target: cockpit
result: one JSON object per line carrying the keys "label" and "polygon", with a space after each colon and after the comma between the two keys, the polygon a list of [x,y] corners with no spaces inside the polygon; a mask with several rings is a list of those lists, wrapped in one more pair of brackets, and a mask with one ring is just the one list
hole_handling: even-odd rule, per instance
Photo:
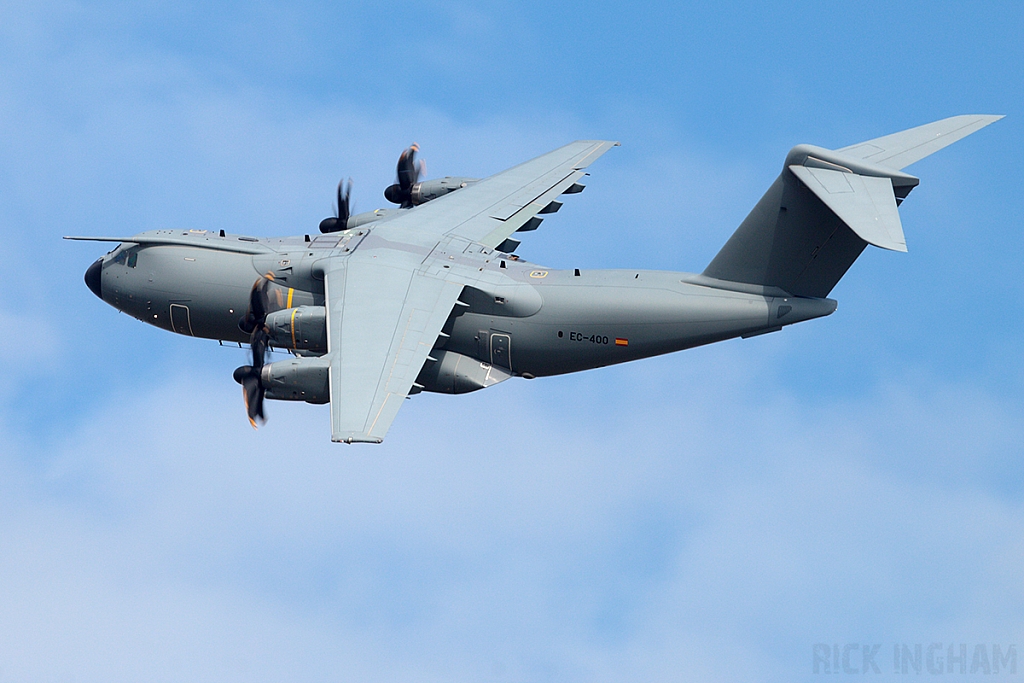
{"label": "cockpit", "polygon": [[134,268],[137,266],[138,256],[138,246],[125,249],[125,248],[119,249],[112,259],[112,262],[117,264],[124,265],[130,268]]}

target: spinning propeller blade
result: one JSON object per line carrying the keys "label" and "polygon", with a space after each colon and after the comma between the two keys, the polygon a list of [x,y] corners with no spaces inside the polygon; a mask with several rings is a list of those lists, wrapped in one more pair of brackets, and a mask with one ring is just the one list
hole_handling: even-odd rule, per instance
{"label": "spinning propeller blade", "polygon": [[261,423],[265,422],[263,407],[265,389],[262,384],[261,375],[265,360],[269,336],[265,324],[270,302],[268,288],[274,277],[269,273],[256,281],[251,290],[249,308],[239,324],[241,330],[250,333],[250,347],[252,358],[252,364],[239,367],[233,373],[234,380],[242,385],[244,401],[248,418],[253,428],[257,428],[257,420]]}
{"label": "spinning propeller blade", "polygon": [[384,196],[389,202],[398,204],[403,208],[409,208],[413,206],[412,197],[413,188],[425,172],[425,166],[422,161],[417,164],[416,159],[416,154],[419,150],[418,144],[414,143],[401,153],[396,169],[396,183],[385,189]]}
{"label": "spinning propeller blade", "polygon": [[345,180],[339,181],[335,209],[335,216],[324,219],[319,226],[321,233],[329,233],[339,231],[346,229],[348,220],[351,214],[351,203],[350,198],[351,194],[352,182],[349,178],[346,184]]}

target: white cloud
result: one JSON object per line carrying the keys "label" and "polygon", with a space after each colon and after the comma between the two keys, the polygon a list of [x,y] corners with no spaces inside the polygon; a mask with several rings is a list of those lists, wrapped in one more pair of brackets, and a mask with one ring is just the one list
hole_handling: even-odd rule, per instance
{"label": "white cloud", "polygon": [[[975,404],[996,416],[989,423],[958,419],[960,405],[943,398],[965,389],[911,384],[903,394],[879,389],[861,401],[835,400],[815,405],[762,386],[750,343],[666,359],[567,378],[508,384],[468,397],[422,396],[410,402],[383,448],[330,445],[324,409],[272,402],[270,424],[256,434],[245,424],[235,386],[191,371],[181,378],[94,408],[94,423],[76,430],[48,454],[9,440],[3,446],[5,529],[1,567],[7,636],[1,639],[6,672],[114,680],[156,667],[170,680],[357,677],[372,680],[404,676],[416,680],[614,680],[640,672],[650,679],[673,678],[680,669],[699,679],[783,670],[801,676],[811,643],[832,638],[927,639],[935,628],[975,628],[998,641],[1017,636],[1012,614],[993,606],[1022,597],[1007,563],[1024,541],[1020,504],[983,485],[951,492],[949,483],[887,461],[927,462],[937,426],[954,442],[978,441],[978,449],[961,455],[961,466],[990,468],[1019,429],[1013,406],[975,390]],[[623,391],[590,416],[569,406],[573,398],[603,384]],[[903,424],[904,442],[889,439],[889,424]],[[44,656],[56,639],[66,658]]]}

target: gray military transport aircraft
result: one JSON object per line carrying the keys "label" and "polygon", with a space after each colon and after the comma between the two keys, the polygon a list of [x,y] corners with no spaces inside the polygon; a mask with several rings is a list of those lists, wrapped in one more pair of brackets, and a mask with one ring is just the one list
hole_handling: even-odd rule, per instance
{"label": "gray military transport aircraft", "polygon": [[[381,443],[405,398],[423,391],[459,394],[485,388],[515,376],[531,378],[579,371],[672,352],[735,337],[752,337],[834,312],[838,303],[826,297],[868,244],[895,251],[907,251],[897,207],[920,181],[902,169],[1002,117],[965,114],[836,150],[800,144],[789,151],[779,176],[702,274],[632,270],[557,270],[526,262],[513,254],[520,242],[512,236],[537,229],[544,215],[558,211],[561,195],[581,192],[584,169],[618,142],[577,141],[483,180],[450,177],[421,182],[415,144],[400,155],[396,183],[385,190],[385,198],[401,207],[349,216],[349,187],[338,186],[337,215],[320,223],[321,235],[272,238],[232,235],[221,231],[162,229],[125,237],[67,237],[121,243],[89,267],[84,278],[89,289],[110,305],[145,322],[184,335],[249,344],[253,363],[235,370],[252,426],[263,419],[264,398],[331,404],[332,441]],[[265,363],[268,348],[291,351],[291,358]]]}

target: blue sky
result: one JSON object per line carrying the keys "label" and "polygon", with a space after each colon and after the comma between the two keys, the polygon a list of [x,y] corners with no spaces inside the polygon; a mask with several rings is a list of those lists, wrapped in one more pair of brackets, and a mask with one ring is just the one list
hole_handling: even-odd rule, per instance
{"label": "blue sky", "polygon": [[[0,232],[5,265],[0,320],[8,333],[0,405],[0,681],[166,681],[377,680],[441,681],[812,680],[813,644],[881,644],[879,679],[892,679],[891,644],[1014,644],[1024,653],[1024,451],[1021,195],[1023,11],[1018,3],[776,3],[753,8],[743,3],[389,3],[384,6],[336,3],[70,3],[0,3]],[[472,396],[416,396],[379,449],[330,445],[328,413],[321,407],[272,403],[266,428],[250,430],[231,373],[246,354],[147,327],[95,299],[81,277],[103,247],[59,241],[60,236],[182,227],[271,235],[309,233],[330,211],[337,178],[353,176],[357,210],[377,208],[400,149],[418,140],[431,175],[488,175],[578,137],[622,141],[593,167],[588,187],[519,249],[524,258],[552,267],[645,267],[700,272],[779,172],[788,148],[802,142],[835,148],[963,112],[1006,114],[1007,118],[908,169],[923,180],[901,209],[909,254],[868,250],[835,290],[837,314],[775,334],[561,378],[511,381]]]}

